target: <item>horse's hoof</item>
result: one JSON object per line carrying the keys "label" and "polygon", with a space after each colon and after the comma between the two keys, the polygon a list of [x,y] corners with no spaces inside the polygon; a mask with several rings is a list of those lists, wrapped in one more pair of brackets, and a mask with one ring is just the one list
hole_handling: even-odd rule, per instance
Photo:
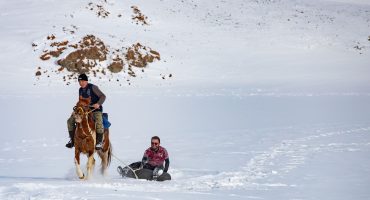
{"label": "horse's hoof", "polygon": [[82,177],[79,177],[79,179],[82,179],[80,180],[85,179],[84,173]]}

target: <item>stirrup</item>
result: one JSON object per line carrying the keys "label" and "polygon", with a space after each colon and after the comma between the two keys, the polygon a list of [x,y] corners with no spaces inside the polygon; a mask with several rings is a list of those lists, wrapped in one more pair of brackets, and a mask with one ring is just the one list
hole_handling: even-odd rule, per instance
{"label": "stirrup", "polygon": [[95,147],[96,150],[101,150],[103,145],[102,142],[101,143],[97,143]]}

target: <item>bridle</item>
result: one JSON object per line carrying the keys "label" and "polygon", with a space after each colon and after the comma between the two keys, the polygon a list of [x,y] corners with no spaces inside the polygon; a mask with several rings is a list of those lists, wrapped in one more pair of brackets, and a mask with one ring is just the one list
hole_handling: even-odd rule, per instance
{"label": "bridle", "polygon": [[83,108],[84,107],[88,107],[86,106],[75,106],[73,109],[75,113],[77,113],[82,116],[86,120],[88,129],[88,134],[86,134],[82,126],[82,121],[80,122],[76,122],[79,124],[79,128],[83,129],[82,130],[82,133],[86,136],[92,135],[92,130],[89,123],[88,119],[88,115],[97,109],[95,108],[86,112]]}

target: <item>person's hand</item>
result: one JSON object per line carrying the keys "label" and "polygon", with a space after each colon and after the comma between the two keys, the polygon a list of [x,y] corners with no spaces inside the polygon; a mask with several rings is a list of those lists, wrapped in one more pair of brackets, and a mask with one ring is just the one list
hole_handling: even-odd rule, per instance
{"label": "person's hand", "polygon": [[93,104],[94,109],[97,109],[101,106],[97,103],[95,104]]}

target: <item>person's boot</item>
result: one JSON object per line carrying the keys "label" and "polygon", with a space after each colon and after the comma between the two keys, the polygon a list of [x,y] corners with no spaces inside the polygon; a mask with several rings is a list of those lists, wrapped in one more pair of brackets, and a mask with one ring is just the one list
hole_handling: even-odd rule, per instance
{"label": "person's boot", "polygon": [[101,150],[103,145],[102,141],[103,137],[103,134],[96,133],[96,144],[95,149],[97,150]]}
{"label": "person's boot", "polygon": [[157,181],[158,177],[162,175],[163,173],[163,169],[162,169],[158,167],[156,167],[153,171],[153,180]]}
{"label": "person's boot", "polygon": [[127,176],[128,170],[126,166],[124,170],[121,166],[118,166],[117,170],[119,174],[123,177]]}
{"label": "person's boot", "polygon": [[68,148],[70,148],[74,147],[74,131],[69,131],[69,135],[70,139],[69,141],[65,146]]}

